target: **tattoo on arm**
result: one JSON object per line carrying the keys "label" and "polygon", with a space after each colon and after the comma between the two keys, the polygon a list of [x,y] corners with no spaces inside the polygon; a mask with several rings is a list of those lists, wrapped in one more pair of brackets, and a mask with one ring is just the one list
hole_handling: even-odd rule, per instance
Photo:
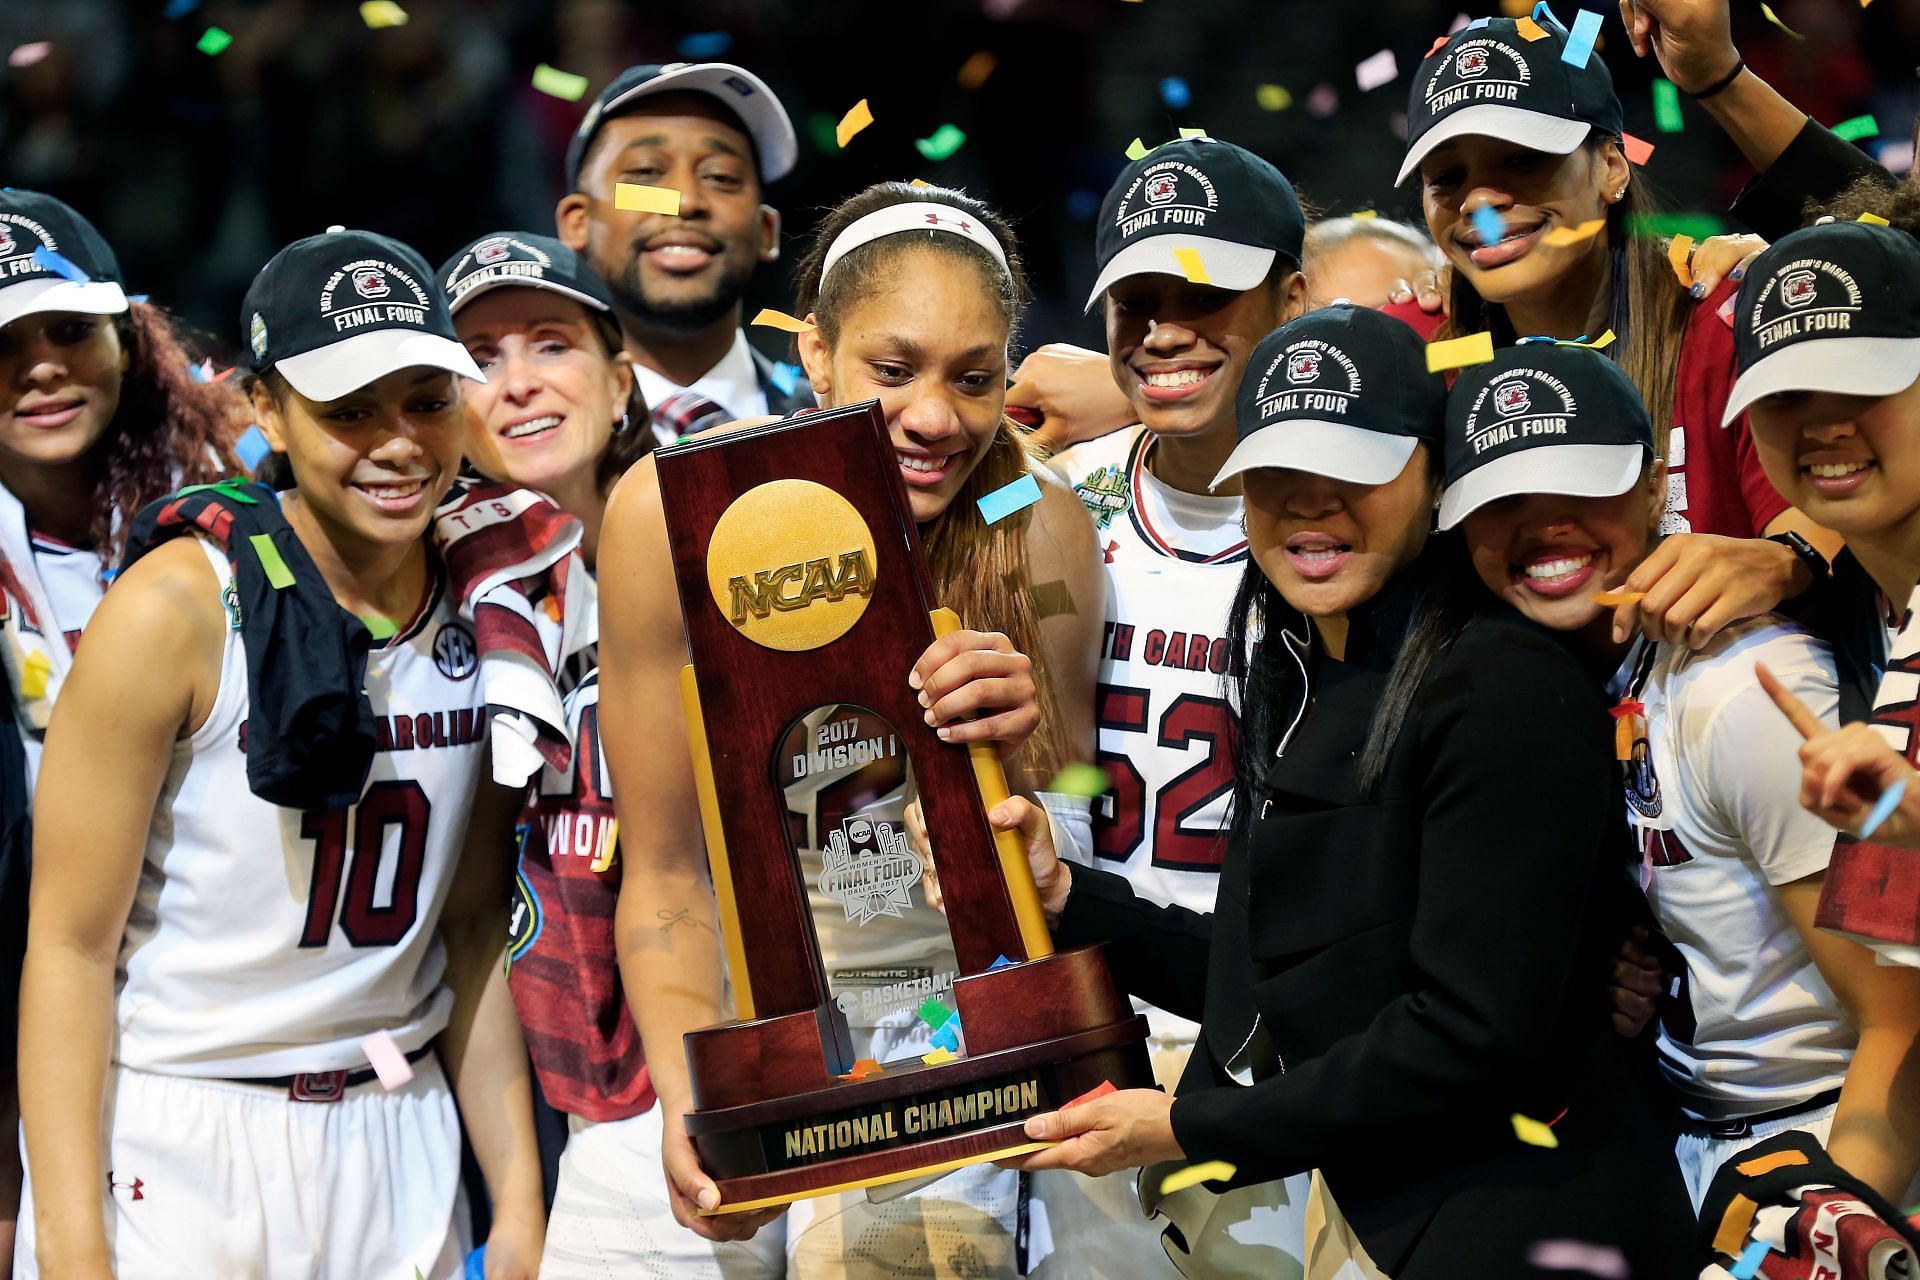
{"label": "tattoo on arm", "polygon": [[700,922],[694,919],[688,909],[683,908],[676,910],[660,909],[655,914],[662,922],[659,928],[660,933],[664,935],[670,934],[677,925],[698,926]]}

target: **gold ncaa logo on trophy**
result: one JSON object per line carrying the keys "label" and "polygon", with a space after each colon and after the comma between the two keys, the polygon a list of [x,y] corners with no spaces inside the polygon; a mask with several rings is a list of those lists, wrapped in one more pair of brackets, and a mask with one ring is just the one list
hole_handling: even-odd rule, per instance
{"label": "gold ncaa logo on trophy", "polygon": [[743,636],[767,648],[793,652],[820,648],[841,637],[861,619],[872,595],[877,555],[872,533],[854,506],[833,489],[808,480],[780,479],[758,485],[733,500],[713,528],[706,563],[708,585],[717,608]]}

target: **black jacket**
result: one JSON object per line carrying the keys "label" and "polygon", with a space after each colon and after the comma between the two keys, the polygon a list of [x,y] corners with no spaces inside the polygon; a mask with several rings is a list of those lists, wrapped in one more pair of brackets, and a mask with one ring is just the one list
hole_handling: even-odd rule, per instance
{"label": "black jacket", "polygon": [[775,363],[750,346],[750,351],[759,385],[767,400],[769,415],[790,416],[801,409],[814,407],[816,403],[810,385],[803,375],[794,380],[792,391],[784,390],[774,376]]}
{"label": "black jacket", "polygon": [[[1130,992],[1204,1024],[1171,1117],[1189,1160],[1226,1159],[1249,1184],[1317,1167],[1377,1264],[1398,1279],[1526,1274],[1530,1243],[1558,1236],[1620,1246],[1640,1278],[1697,1274],[1690,1209],[1657,1104],[1631,1070],[1605,1009],[1604,969],[1624,929],[1618,908],[1627,846],[1606,709],[1594,678],[1554,636],[1504,610],[1474,621],[1422,681],[1377,789],[1362,791],[1355,767],[1408,623],[1405,576],[1350,619],[1348,662],[1305,661],[1297,692],[1307,711],[1264,777],[1249,830],[1229,843],[1213,916],[1147,904],[1119,876],[1078,866],[1059,932],[1063,944],[1104,940],[1115,976]],[[1513,1114],[1554,1123],[1558,1149],[1526,1145],[1515,1138]],[[1226,1071],[1247,1046],[1254,1083],[1235,1085]]]}
{"label": "black jacket", "polygon": [[1806,224],[1804,210],[1809,201],[1824,203],[1831,200],[1862,176],[1877,175],[1889,188],[1895,184],[1892,175],[1859,148],[1809,117],[1798,134],[1772,165],[1749,182],[1737,196],[1732,207],[1733,215],[1771,242]]}

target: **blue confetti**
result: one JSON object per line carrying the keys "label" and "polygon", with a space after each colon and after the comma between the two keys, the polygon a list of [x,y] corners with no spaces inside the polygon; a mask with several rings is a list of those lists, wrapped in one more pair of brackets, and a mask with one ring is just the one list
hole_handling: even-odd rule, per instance
{"label": "blue confetti", "polygon": [[191,13],[199,7],[200,0],[168,0],[163,13],[164,18],[168,20],[177,20]]}
{"label": "blue confetti", "polygon": [[91,278],[75,264],[63,255],[42,245],[35,248],[32,258],[35,263],[45,270],[55,273],[71,281],[86,283]]}
{"label": "blue confetti", "polygon": [[1191,103],[1191,92],[1187,83],[1182,77],[1168,76],[1160,82],[1160,95],[1164,104],[1171,110],[1183,110]]}
{"label": "blue confetti", "polygon": [[1070,193],[1066,206],[1069,217],[1081,221],[1089,220],[1096,216],[1099,206],[1099,196],[1094,192],[1084,189],[1077,189]]}
{"label": "blue confetti", "polygon": [[1478,235],[1482,246],[1492,246],[1504,239],[1507,230],[1505,222],[1501,215],[1490,206],[1483,206],[1473,213],[1470,220]]}
{"label": "blue confetti", "polygon": [[1771,1247],[1766,1241],[1755,1239],[1748,1244],[1730,1271],[1733,1280],[1753,1280],[1758,1271],[1759,1264]]}
{"label": "blue confetti", "polygon": [[787,362],[778,362],[772,365],[769,376],[771,381],[783,392],[788,395],[794,394],[798,386],[801,371],[799,367]]}
{"label": "blue confetti", "polygon": [[1492,19],[1485,17],[1469,22],[1462,30],[1473,30],[1486,27]]}
{"label": "blue confetti", "polygon": [[1535,6],[1531,15],[1536,23],[1558,30],[1564,31],[1565,27],[1553,12],[1546,0],[1540,0]]}
{"label": "blue confetti", "polygon": [[1003,954],[998,956],[994,962],[989,966],[989,971],[1003,967],[1007,967],[1015,963]]}
{"label": "blue confetti", "polygon": [[257,425],[250,425],[234,444],[235,453],[250,473],[256,471],[260,463],[274,452],[265,434]]}
{"label": "blue confetti", "polygon": [[128,295],[128,301],[136,303],[147,303],[150,299],[150,295],[140,294]]}
{"label": "blue confetti", "polygon": [[1578,12],[1561,57],[1563,62],[1578,68],[1584,68],[1588,63],[1602,25],[1601,14],[1583,9]]}
{"label": "blue confetti", "polygon": [[1907,786],[1906,780],[1902,779],[1881,793],[1862,825],[1859,834],[1859,839],[1866,840],[1890,816],[1899,805]]}
{"label": "blue confetti", "polygon": [[486,1246],[483,1244],[468,1255],[464,1269],[463,1280],[485,1280],[485,1258]]}
{"label": "blue confetti", "polygon": [[1043,494],[1035,478],[1029,473],[1014,482],[979,498],[977,504],[986,523],[993,524],[1039,502]]}
{"label": "blue confetti", "polygon": [[727,32],[716,31],[690,34],[678,41],[677,49],[681,56],[689,59],[704,60],[724,54],[732,45],[733,37]]}

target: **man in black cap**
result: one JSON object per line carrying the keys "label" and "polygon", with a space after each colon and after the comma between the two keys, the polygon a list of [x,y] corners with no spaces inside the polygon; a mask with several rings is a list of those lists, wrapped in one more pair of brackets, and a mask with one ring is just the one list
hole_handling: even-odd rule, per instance
{"label": "man in black cap", "polygon": [[[678,63],[630,67],[603,89],[577,130],[566,159],[569,192],[556,207],[558,239],[581,254],[609,285],[657,437],[665,443],[731,419],[791,412],[812,403],[804,382],[753,351],[741,329],[742,300],[758,264],[777,259],[780,215],[763,201],[763,185],[791,172],[799,149],[790,119],[766,83],[740,67],[718,63]],[[617,208],[616,184],[662,187],[680,193],[678,216]]]}

